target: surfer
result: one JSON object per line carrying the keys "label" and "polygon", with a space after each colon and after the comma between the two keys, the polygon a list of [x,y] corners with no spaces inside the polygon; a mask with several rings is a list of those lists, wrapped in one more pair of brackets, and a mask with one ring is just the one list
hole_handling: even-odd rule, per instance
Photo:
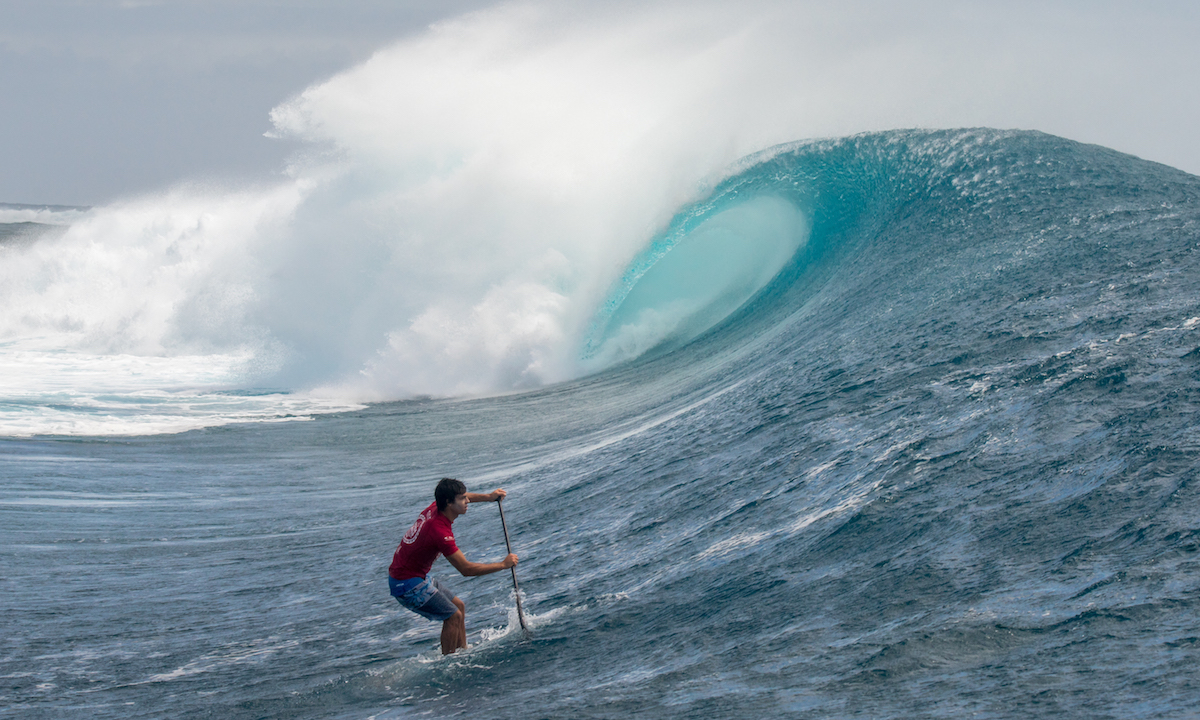
{"label": "surfer", "polygon": [[435,501],[422,512],[404,536],[396,550],[389,571],[389,591],[403,606],[428,619],[442,622],[441,641],[442,654],[450,654],[461,648],[466,648],[465,605],[446,585],[427,575],[439,553],[445,556],[452,566],[465,576],[485,575],[514,567],[519,559],[510,552],[500,563],[477,563],[469,561],[455,543],[451,523],[466,512],[470,502],[498,501],[507,496],[502,488],[488,494],[468,493],[464,484],[456,479],[442,478],[435,489]]}

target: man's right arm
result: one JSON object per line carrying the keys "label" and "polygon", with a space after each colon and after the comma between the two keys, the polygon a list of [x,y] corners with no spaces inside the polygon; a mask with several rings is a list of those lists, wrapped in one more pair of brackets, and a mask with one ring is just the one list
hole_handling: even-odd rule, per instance
{"label": "man's right arm", "polygon": [[447,560],[464,576],[477,576],[489,574],[513,567],[517,564],[519,558],[514,554],[509,553],[503,561],[494,563],[476,563],[468,560],[460,549],[451,555],[447,556]]}

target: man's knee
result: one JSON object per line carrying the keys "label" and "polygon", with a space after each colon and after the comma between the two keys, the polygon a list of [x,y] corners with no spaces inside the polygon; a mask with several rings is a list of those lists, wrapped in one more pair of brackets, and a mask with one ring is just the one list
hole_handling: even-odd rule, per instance
{"label": "man's knee", "polygon": [[465,617],[465,603],[455,595],[452,599],[452,601],[456,608],[455,612],[451,617],[446,620],[446,622],[461,622]]}

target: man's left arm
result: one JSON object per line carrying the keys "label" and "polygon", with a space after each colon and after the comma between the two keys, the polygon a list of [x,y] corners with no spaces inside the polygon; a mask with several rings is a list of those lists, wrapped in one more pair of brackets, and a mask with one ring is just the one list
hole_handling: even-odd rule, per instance
{"label": "man's left arm", "polygon": [[502,489],[497,489],[490,493],[485,494],[479,493],[466,493],[467,499],[469,503],[482,502],[493,502],[498,501],[506,497],[506,491]]}

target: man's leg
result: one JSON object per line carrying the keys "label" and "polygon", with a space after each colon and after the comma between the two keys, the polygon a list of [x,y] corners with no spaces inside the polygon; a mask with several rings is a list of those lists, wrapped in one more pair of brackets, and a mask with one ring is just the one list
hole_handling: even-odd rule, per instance
{"label": "man's leg", "polygon": [[453,601],[458,608],[459,621],[458,634],[458,641],[457,648],[467,648],[465,622],[465,603],[456,596]]}
{"label": "man's leg", "polygon": [[460,610],[443,622],[443,627],[441,633],[441,650],[443,655],[452,654],[457,648],[459,621],[463,616],[463,612]]}
{"label": "man's leg", "polygon": [[453,602],[457,608],[456,612],[451,617],[444,621],[441,633],[441,649],[443,655],[454,653],[458,648],[466,648],[465,613],[465,605],[458,597],[454,597]]}

